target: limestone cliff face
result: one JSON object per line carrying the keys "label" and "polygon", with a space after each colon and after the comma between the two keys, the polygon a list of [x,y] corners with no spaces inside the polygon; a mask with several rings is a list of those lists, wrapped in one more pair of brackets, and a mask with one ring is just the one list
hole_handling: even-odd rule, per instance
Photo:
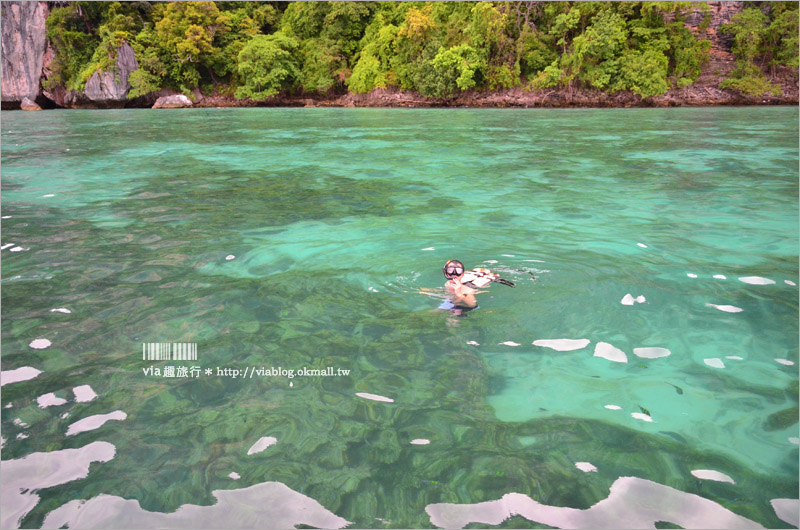
{"label": "limestone cliff face", "polygon": [[[122,108],[128,103],[128,93],[131,87],[129,80],[130,73],[139,68],[133,48],[127,43],[123,43],[116,51],[115,67],[107,71],[96,71],[87,82],[82,92],[67,89],[62,86],[55,86],[43,92],[44,96],[54,102],[57,106],[67,108]],[[51,74],[49,66],[55,52],[48,46],[43,69],[43,78],[48,79]]]}
{"label": "limestone cliff face", "polygon": [[18,104],[26,97],[34,101],[40,94],[40,81],[46,45],[46,31],[45,22],[49,11],[46,2],[20,2],[1,2],[0,7],[2,11],[2,24],[1,31],[2,59],[0,81],[0,88],[3,104]]}
{"label": "limestone cliff face", "polygon": [[126,41],[116,51],[116,68],[105,72],[98,71],[93,74],[85,86],[84,92],[87,98],[101,106],[123,106],[127,100],[127,94],[131,87],[129,80],[130,73],[139,68],[134,51]]}
{"label": "limestone cliff face", "polygon": [[[701,38],[706,38],[710,40],[712,44],[712,48],[719,51],[730,51],[733,35],[721,33],[719,30],[722,25],[730,23],[735,15],[742,11],[744,7],[744,1],[734,1],[726,0],[724,1],[710,1],[706,2],[710,10],[710,23],[708,29],[700,34]],[[698,10],[686,18],[686,25],[693,29],[697,29],[703,21],[705,15],[704,11]]]}

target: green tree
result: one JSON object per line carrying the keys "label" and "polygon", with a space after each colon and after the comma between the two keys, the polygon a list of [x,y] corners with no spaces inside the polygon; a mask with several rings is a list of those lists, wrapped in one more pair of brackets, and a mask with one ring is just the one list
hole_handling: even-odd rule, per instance
{"label": "green tree", "polygon": [[538,73],[558,59],[558,52],[554,45],[555,41],[551,36],[544,32],[531,30],[529,27],[523,30],[517,43],[519,59],[520,69],[522,75],[529,77]]}
{"label": "green tree", "polygon": [[798,69],[798,49],[800,45],[798,38],[799,33],[798,22],[798,2],[770,2],[772,20],[766,30],[763,38],[765,51],[771,66],[786,65]]}
{"label": "green tree", "polygon": [[131,89],[128,94],[129,98],[139,97],[159,90],[167,84],[167,70],[162,55],[167,55],[156,43],[156,37],[154,29],[148,24],[142,31],[138,33],[130,44],[134,50],[139,66],[129,77]]}
{"label": "green tree", "polygon": [[430,63],[432,67],[434,75],[433,79],[421,87],[423,94],[438,97],[450,97],[458,91],[474,88],[484,74],[486,67],[485,56],[467,44],[463,44],[447,49],[441,48],[437,54]]}
{"label": "green tree", "polygon": [[155,23],[155,42],[163,51],[161,59],[166,69],[169,80],[185,93],[189,93],[199,85],[206,72],[213,79],[212,65],[218,52],[213,38],[229,30],[230,19],[220,13],[214,2],[209,1],[172,2],[168,4],[161,19]]}
{"label": "green tree", "polygon": [[367,29],[362,40],[362,48],[359,54],[351,76],[347,81],[347,85],[350,90],[357,93],[365,93],[377,88],[384,88],[396,82],[396,77],[391,68],[391,61],[395,54],[395,42],[397,38],[398,27],[392,24],[384,24],[383,15],[379,13]]}
{"label": "green tree", "polygon": [[279,31],[271,35],[256,35],[246,44],[239,54],[238,59],[238,74],[245,83],[236,90],[236,98],[266,99],[276,94],[281,90],[286,90],[290,89],[299,76],[299,69],[296,58],[296,53],[299,47],[296,39]]}
{"label": "green tree", "polygon": [[235,10],[221,11],[217,21],[225,24],[227,30],[217,33],[213,41],[214,45],[211,50],[207,62],[213,73],[212,81],[217,79],[234,77],[237,73],[237,63],[239,54],[247,42],[254,36],[260,34],[260,23],[249,15],[254,10],[241,7]]}
{"label": "green tree", "polygon": [[743,10],[732,18],[732,22],[721,27],[721,32],[734,34],[732,52],[737,58],[737,68],[732,72],[731,77],[720,83],[720,88],[732,88],[751,95],[759,96],[769,92],[778,93],[778,88],[773,86],[766,78],[764,74],[755,61],[762,51],[764,39],[767,34],[768,18],[759,8],[751,7]]}
{"label": "green tree", "polygon": [[284,32],[297,38],[300,43],[300,84],[305,92],[325,92],[332,89],[342,87],[350,75],[349,60],[357,51],[365,30],[377,8],[373,3],[367,2],[299,2],[290,4],[283,16],[281,26]]}
{"label": "green tree", "polygon": [[520,69],[519,57],[515,43],[508,31],[512,28],[507,15],[499,10],[490,2],[478,2],[471,10],[471,18],[467,31],[471,45],[477,52],[485,66],[484,76],[490,89],[501,88],[509,88],[519,83]]}
{"label": "green tree", "polygon": [[421,8],[411,7],[406,13],[405,18],[398,28],[395,44],[396,53],[391,62],[391,69],[395,72],[399,86],[403,89],[419,89],[420,83],[434,75],[429,61],[433,59],[437,53],[440,46],[437,33],[438,27],[432,16],[433,5],[428,4]]}
{"label": "green tree", "polygon": [[46,21],[46,32],[47,38],[56,51],[55,57],[50,65],[50,75],[44,88],[51,90],[60,86],[76,90],[80,89],[80,81],[79,74],[91,60],[95,48],[100,40],[92,29],[82,3],[76,3],[60,7],[53,7]]}
{"label": "green tree", "polygon": [[650,49],[643,52],[635,50],[628,51],[619,60],[619,71],[612,89],[615,91],[620,90],[630,90],[644,98],[663,94],[670,88],[667,81],[668,59],[662,52]]}

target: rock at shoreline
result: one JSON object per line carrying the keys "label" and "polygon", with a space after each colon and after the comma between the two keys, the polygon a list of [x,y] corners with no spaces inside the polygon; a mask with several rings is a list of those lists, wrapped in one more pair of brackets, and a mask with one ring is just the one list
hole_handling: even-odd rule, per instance
{"label": "rock at shoreline", "polygon": [[21,102],[20,109],[28,111],[38,111],[42,110],[40,106],[36,103],[27,97],[24,97]]}
{"label": "rock at shoreline", "polygon": [[165,109],[174,108],[183,108],[192,107],[192,101],[186,96],[182,94],[176,94],[178,95],[164,96],[157,99],[152,108],[161,108]]}
{"label": "rock at shoreline", "polygon": [[128,43],[124,42],[116,51],[116,57],[115,68],[102,72],[98,70],[90,77],[85,86],[84,93],[87,98],[99,106],[104,107],[123,107],[127,101],[127,96],[130,89],[129,76],[131,72],[139,68],[134,51]]}
{"label": "rock at shoreline", "polygon": [[44,59],[46,40],[46,32],[45,21],[49,11],[46,2],[3,2],[2,3],[2,62],[0,86],[2,103],[15,104],[21,102],[26,97],[34,101],[40,93],[39,83]]}

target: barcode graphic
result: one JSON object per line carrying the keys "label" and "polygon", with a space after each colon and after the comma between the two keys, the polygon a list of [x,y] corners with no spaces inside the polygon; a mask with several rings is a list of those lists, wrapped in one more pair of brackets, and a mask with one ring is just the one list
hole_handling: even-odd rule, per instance
{"label": "barcode graphic", "polygon": [[158,361],[197,360],[197,343],[142,343],[142,360]]}

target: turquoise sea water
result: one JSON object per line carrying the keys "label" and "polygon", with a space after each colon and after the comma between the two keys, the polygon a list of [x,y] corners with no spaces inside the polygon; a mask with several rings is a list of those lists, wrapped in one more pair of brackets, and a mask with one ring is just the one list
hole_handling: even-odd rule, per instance
{"label": "turquoise sea water", "polygon": [[[291,527],[416,528],[473,526],[602,528],[798,526],[798,111],[791,107],[584,110],[230,109],[8,112],[2,114],[2,527]],[[478,297],[480,307],[461,318],[439,309],[444,281],[440,268],[448,258],[498,271],[517,286],[494,285]],[[143,343],[196,343],[197,361],[143,361]],[[348,374],[286,377],[287,370],[328,369]]]}

